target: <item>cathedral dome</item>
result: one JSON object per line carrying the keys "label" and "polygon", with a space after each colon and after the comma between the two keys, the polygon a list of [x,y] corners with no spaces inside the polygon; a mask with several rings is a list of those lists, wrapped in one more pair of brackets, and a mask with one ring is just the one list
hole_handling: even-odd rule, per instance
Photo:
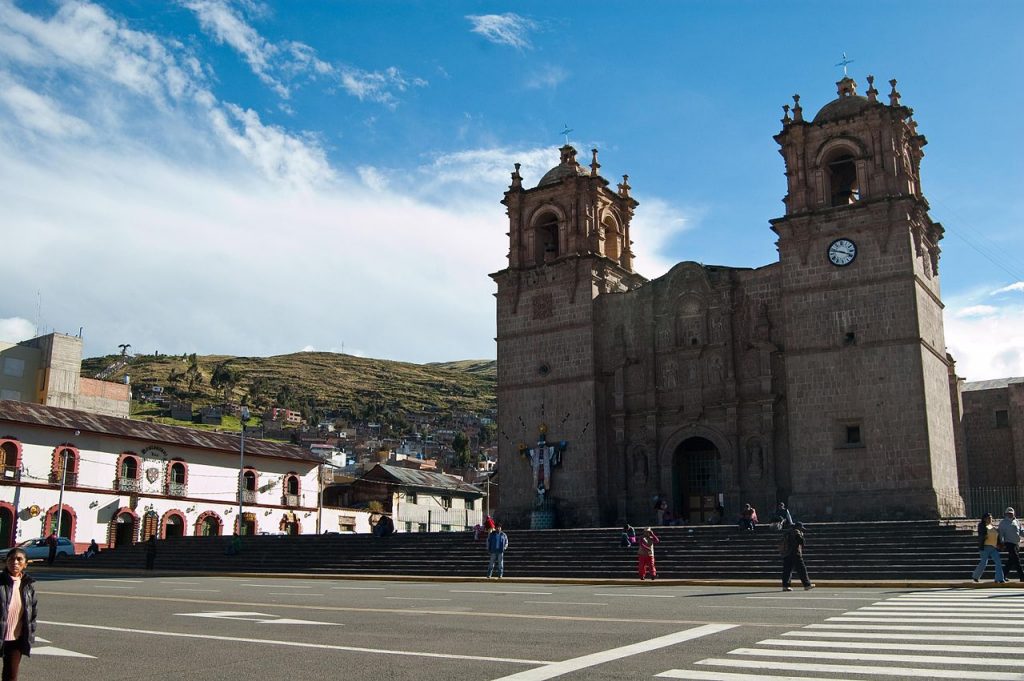
{"label": "cathedral dome", "polygon": [[[862,112],[873,104],[872,99],[856,94],[856,82],[847,76],[836,83],[839,97],[825,105],[813,119],[813,123],[820,123],[839,120],[854,116]],[[869,90],[870,95],[874,90]]]}
{"label": "cathedral dome", "polygon": [[825,105],[816,115],[813,120],[814,123],[820,123],[848,118],[858,114],[870,106],[871,102],[867,97],[856,95],[849,95],[840,97]]}
{"label": "cathedral dome", "polygon": [[561,155],[561,161],[559,165],[554,167],[545,174],[538,183],[537,187],[558,183],[567,178],[577,176],[587,176],[588,172],[576,161],[576,155],[577,151],[570,145],[565,145],[560,149]]}

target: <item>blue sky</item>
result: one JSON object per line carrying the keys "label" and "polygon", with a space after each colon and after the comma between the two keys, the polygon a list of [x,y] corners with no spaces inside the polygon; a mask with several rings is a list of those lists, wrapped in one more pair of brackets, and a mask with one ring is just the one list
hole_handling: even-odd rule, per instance
{"label": "blue sky", "polygon": [[0,295],[0,339],[17,340],[39,331],[84,331],[87,355],[113,352],[125,341],[137,352],[266,355],[317,349],[420,362],[495,356],[492,272],[504,267],[507,225],[500,199],[517,160],[529,187],[556,162],[563,124],[584,159],[598,146],[603,174],[614,182],[627,172],[640,205],[632,231],[639,272],[654,278],[680,259],[739,266],[761,266],[777,258],[768,220],[781,214],[785,178],[775,142],[783,106],[798,92],[809,115],[834,98],[843,51],[862,93],[869,72],[884,95],[893,76],[928,140],[921,178],[935,218],[947,228],[940,269],[947,310],[947,342],[968,380],[1024,374],[1024,250],[1020,116],[1023,12],[1021,3],[861,2],[840,12],[821,2],[552,3],[210,0],[91,2],[0,2],[0,237],[8,254]]}

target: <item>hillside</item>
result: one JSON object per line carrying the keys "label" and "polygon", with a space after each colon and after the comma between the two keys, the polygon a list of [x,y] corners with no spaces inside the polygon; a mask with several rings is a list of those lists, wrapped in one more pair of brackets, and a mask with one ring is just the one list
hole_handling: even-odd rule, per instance
{"label": "hillside", "polygon": [[[202,406],[230,401],[243,403],[258,409],[272,404],[304,411],[307,416],[335,415],[369,417],[376,415],[428,411],[466,411],[479,413],[495,408],[496,365],[494,361],[468,360],[422,365],[323,352],[302,352],[270,357],[136,355],[126,368],[109,376],[108,380],[122,380],[127,373],[136,389],[159,384],[168,393]],[[92,377],[119,359],[117,355],[83,359],[82,376]]]}

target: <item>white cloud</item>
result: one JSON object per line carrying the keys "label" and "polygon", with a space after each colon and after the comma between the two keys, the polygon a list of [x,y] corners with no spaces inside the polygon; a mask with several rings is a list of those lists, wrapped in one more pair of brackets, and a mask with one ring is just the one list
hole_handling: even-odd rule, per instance
{"label": "white cloud", "polygon": [[964,316],[948,308],[945,320],[945,335],[948,349],[957,363],[957,373],[969,381],[985,380],[1010,376],[1024,376],[1024,307],[1017,305],[998,309],[995,313],[981,317]]}
{"label": "white cloud", "polygon": [[12,317],[10,318],[0,318],[0,341],[14,342],[18,342],[32,338],[36,336],[36,328],[34,324],[27,320],[19,317]]}
{"label": "white cloud", "polygon": [[30,90],[0,70],[0,101],[7,106],[20,124],[25,128],[56,137],[81,136],[90,133],[90,126],[84,121],[62,111],[59,103],[49,97]]}
{"label": "white cloud", "polygon": [[995,314],[998,312],[998,308],[988,305],[973,305],[958,310],[953,314],[958,318],[981,317],[990,316]]}
{"label": "white cloud", "polygon": [[398,103],[394,92],[405,92],[410,86],[417,87],[423,87],[429,84],[425,80],[418,78],[407,79],[397,67],[390,67],[382,71],[366,71],[352,67],[343,67],[340,74],[340,82],[344,90],[361,101],[366,100],[381,103],[393,108]]}
{"label": "white cloud", "polygon": [[528,34],[537,27],[533,21],[513,13],[507,13],[499,15],[470,15],[466,17],[473,25],[471,31],[479,34],[495,44],[511,46],[520,49],[530,48]]}
{"label": "white cloud", "polygon": [[1024,281],[1016,282],[1007,286],[1003,287],[992,292],[992,295],[994,295],[1011,292],[1024,292]]}
{"label": "white cloud", "polygon": [[196,14],[202,28],[212,35],[218,42],[228,45],[241,54],[255,75],[286,99],[290,94],[288,88],[271,75],[271,60],[277,55],[279,48],[264,38],[236,12],[228,0],[185,0],[182,4]]}
{"label": "white cloud", "polygon": [[677,235],[692,227],[694,220],[683,210],[657,197],[636,197],[641,204],[637,210],[631,224],[630,235],[634,243],[634,269],[649,278],[655,278],[669,271],[677,262],[668,252],[669,245]]}
{"label": "white cloud", "polygon": [[530,75],[524,83],[525,87],[529,89],[554,89],[568,78],[569,73],[564,68],[554,65],[547,65]]}

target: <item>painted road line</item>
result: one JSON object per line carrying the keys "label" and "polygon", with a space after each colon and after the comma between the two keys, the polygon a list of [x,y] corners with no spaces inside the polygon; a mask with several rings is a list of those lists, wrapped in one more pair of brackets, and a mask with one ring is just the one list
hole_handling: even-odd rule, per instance
{"label": "painted road line", "polygon": [[607,606],[607,603],[589,602],[576,602],[554,601],[523,601],[523,603],[529,604],[562,605],[584,605],[603,606]]}
{"label": "painted road line", "polygon": [[133,589],[136,587],[131,586],[127,586],[105,585],[91,585],[95,588],[108,589]]}
{"label": "painted road line", "polygon": [[[828,624],[817,623],[806,625],[806,629],[853,630],[890,631],[904,631],[919,632],[921,627],[903,624],[894,624],[890,625],[876,624]],[[991,627],[982,627],[962,626],[958,624],[953,625],[931,626],[927,629],[931,631],[964,632],[992,631]]]}
{"label": "painted road line", "polygon": [[919,669],[904,667],[891,667],[856,665],[839,665],[812,663],[794,663],[732,659],[707,659],[696,662],[698,664],[719,667],[734,667],[752,669],[826,673],[837,674],[852,674],[914,677],[954,679],[966,679],[984,681],[1024,681],[1024,674],[1009,672],[1005,670],[989,672],[970,670]]}
{"label": "painted road line", "polygon": [[244,583],[239,586],[262,588],[279,588],[302,589],[311,589],[312,585],[288,585],[266,584],[258,584]]}
{"label": "painted road line", "polygon": [[[898,617],[888,618],[862,617],[847,617],[830,617],[825,621],[834,622],[892,623],[931,623],[942,624],[950,622],[949,618],[930,618],[926,617],[916,618],[902,618]],[[1011,623],[1011,621],[995,619],[959,619],[958,622],[964,624],[978,624],[1005,625]]]}
{"label": "painted road line", "polygon": [[[847,652],[830,651],[827,655],[830,659],[838,661],[843,660],[857,662],[894,662],[957,665],[991,666],[1024,668],[1024,660],[1000,658],[966,657],[953,656]],[[807,651],[740,648],[729,652],[730,655],[795,658],[822,658],[822,652],[818,650]]]}
{"label": "painted road line", "polygon": [[189,592],[199,592],[216,593],[220,593],[220,590],[212,589],[195,589],[181,588],[177,588],[172,591]]}
{"label": "painted road line", "polygon": [[656,675],[656,677],[681,679],[693,681],[835,681],[833,677],[783,676],[771,675],[770,680],[762,674],[731,673],[727,672],[673,669]]}
{"label": "painted road line", "polygon": [[601,593],[594,593],[593,595],[612,597],[648,598],[676,598],[676,595],[650,594],[634,594],[612,593],[603,592]]}
{"label": "painted road line", "polygon": [[948,652],[964,652],[981,654],[988,653],[995,655],[1005,655],[1007,647],[989,647],[973,645],[926,644],[908,643],[896,640],[892,640],[886,643],[870,642],[830,641],[813,640],[767,639],[757,643],[757,645],[780,646],[798,646],[814,648],[836,648],[856,650],[892,650]]}
{"label": "painted road line", "polygon": [[545,666],[502,677],[494,681],[541,681],[553,678],[612,661],[673,645],[735,628],[737,624],[708,624],[649,640],[555,663],[550,663]]}
{"label": "painted road line", "polygon": [[296,597],[321,597],[325,594],[315,593],[306,593],[284,592],[269,592],[268,595],[282,595]]}
{"label": "painted road line", "polygon": [[901,600],[885,601],[873,604],[869,607],[906,608],[929,609],[954,608],[962,608],[1003,609],[1014,611],[1024,610],[1024,602],[1003,602],[996,600],[979,601],[953,600]]}
{"label": "painted road line", "polygon": [[552,592],[520,591],[504,590],[459,590],[451,589],[448,593],[462,593],[485,594],[501,594],[524,595],[551,595],[554,593]]}
{"label": "painted road line", "polygon": [[802,600],[814,601],[819,600],[863,601],[871,601],[878,602],[877,597],[863,598],[865,597],[850,597],[828,596],[795,596],[746,596],[747,599],[761,599],[797,601]]}
{"label": "painted road line", "polygon": [[[772,606],[772,610],[796,610],[815,611],[838,612],[848,613],[849,611],[845,608],[814,607],[804,606]],[[695,607],[699,609],[713,608],[736,609],[746,609],[763,610],[765,606],[761,605],[715,605],[695,604]]]}
{"label": "painted road line", "polygon": [[199,585],[203,583],[195,582],[180,581],[174,580],[176,581],[164,581],[158,582],[162,584],[183,585]]}
{"label": "painted road line", "polygon": [[963,615],[968,615],[977,617],[996,618],[1011,620],[1024,619],[1024,613],[980,611],[971,609],[925,610],[901,609],[869,608],[862,608],[855,611],[848,611],[844,614],[866,614],[870,615],[889,614],[911,617],[934,617],[938,616],[959,617]]}
{"label": "painted road line", "polygon": [[141,583],[145,580],[132,579],[100,578],[86,578],[81,581],[93,581],[110,582],[133,583]]}
{"label": "painted road line", "polygon": [[384,590],[384,587],[365,587],[343,586],[335,586],[331,589],[340,590]]}
{"label": "painted road line", "polygon": [[177,638],[187,638],[246,643],[251,643],[261,646],[278,646],[365,653],[373,654],[442,659],[463,660],[532,665],[550,665],[550,661],[453,654],[381,649],[338,645],[274,640],[266,638],[249,638],[178,632],[157,631],[98,625],[52,621],[40,621],[39,623],[47,625],[133,634],[159,636]]}
{"label": "painted road line", "polygon": [[417,597],[406,597],[390,596],[384,598],[394,600],[402,600],[425,601],[450,601],[454,599],[449,598],[439,598]]}
{"label": "painted road line", "polygon": [[[785,632],[782,636],[808,636],[818,638],[845,638],[880,640],[891,641],[895,635],[904,640],[939,641],[967,641],[990,642],[1003,642],[1024,644],[1024,636],[978,635],[954,635],[940,634],[884,633],[868,632],[803,630],[798,632]],[[971,631],[984,632],[991,631],[991,628],[976,628]],[[920,631],[920,627],[907,628],[914,631]],[[872,629],[890,629],[885,627],[872,627]]]}

